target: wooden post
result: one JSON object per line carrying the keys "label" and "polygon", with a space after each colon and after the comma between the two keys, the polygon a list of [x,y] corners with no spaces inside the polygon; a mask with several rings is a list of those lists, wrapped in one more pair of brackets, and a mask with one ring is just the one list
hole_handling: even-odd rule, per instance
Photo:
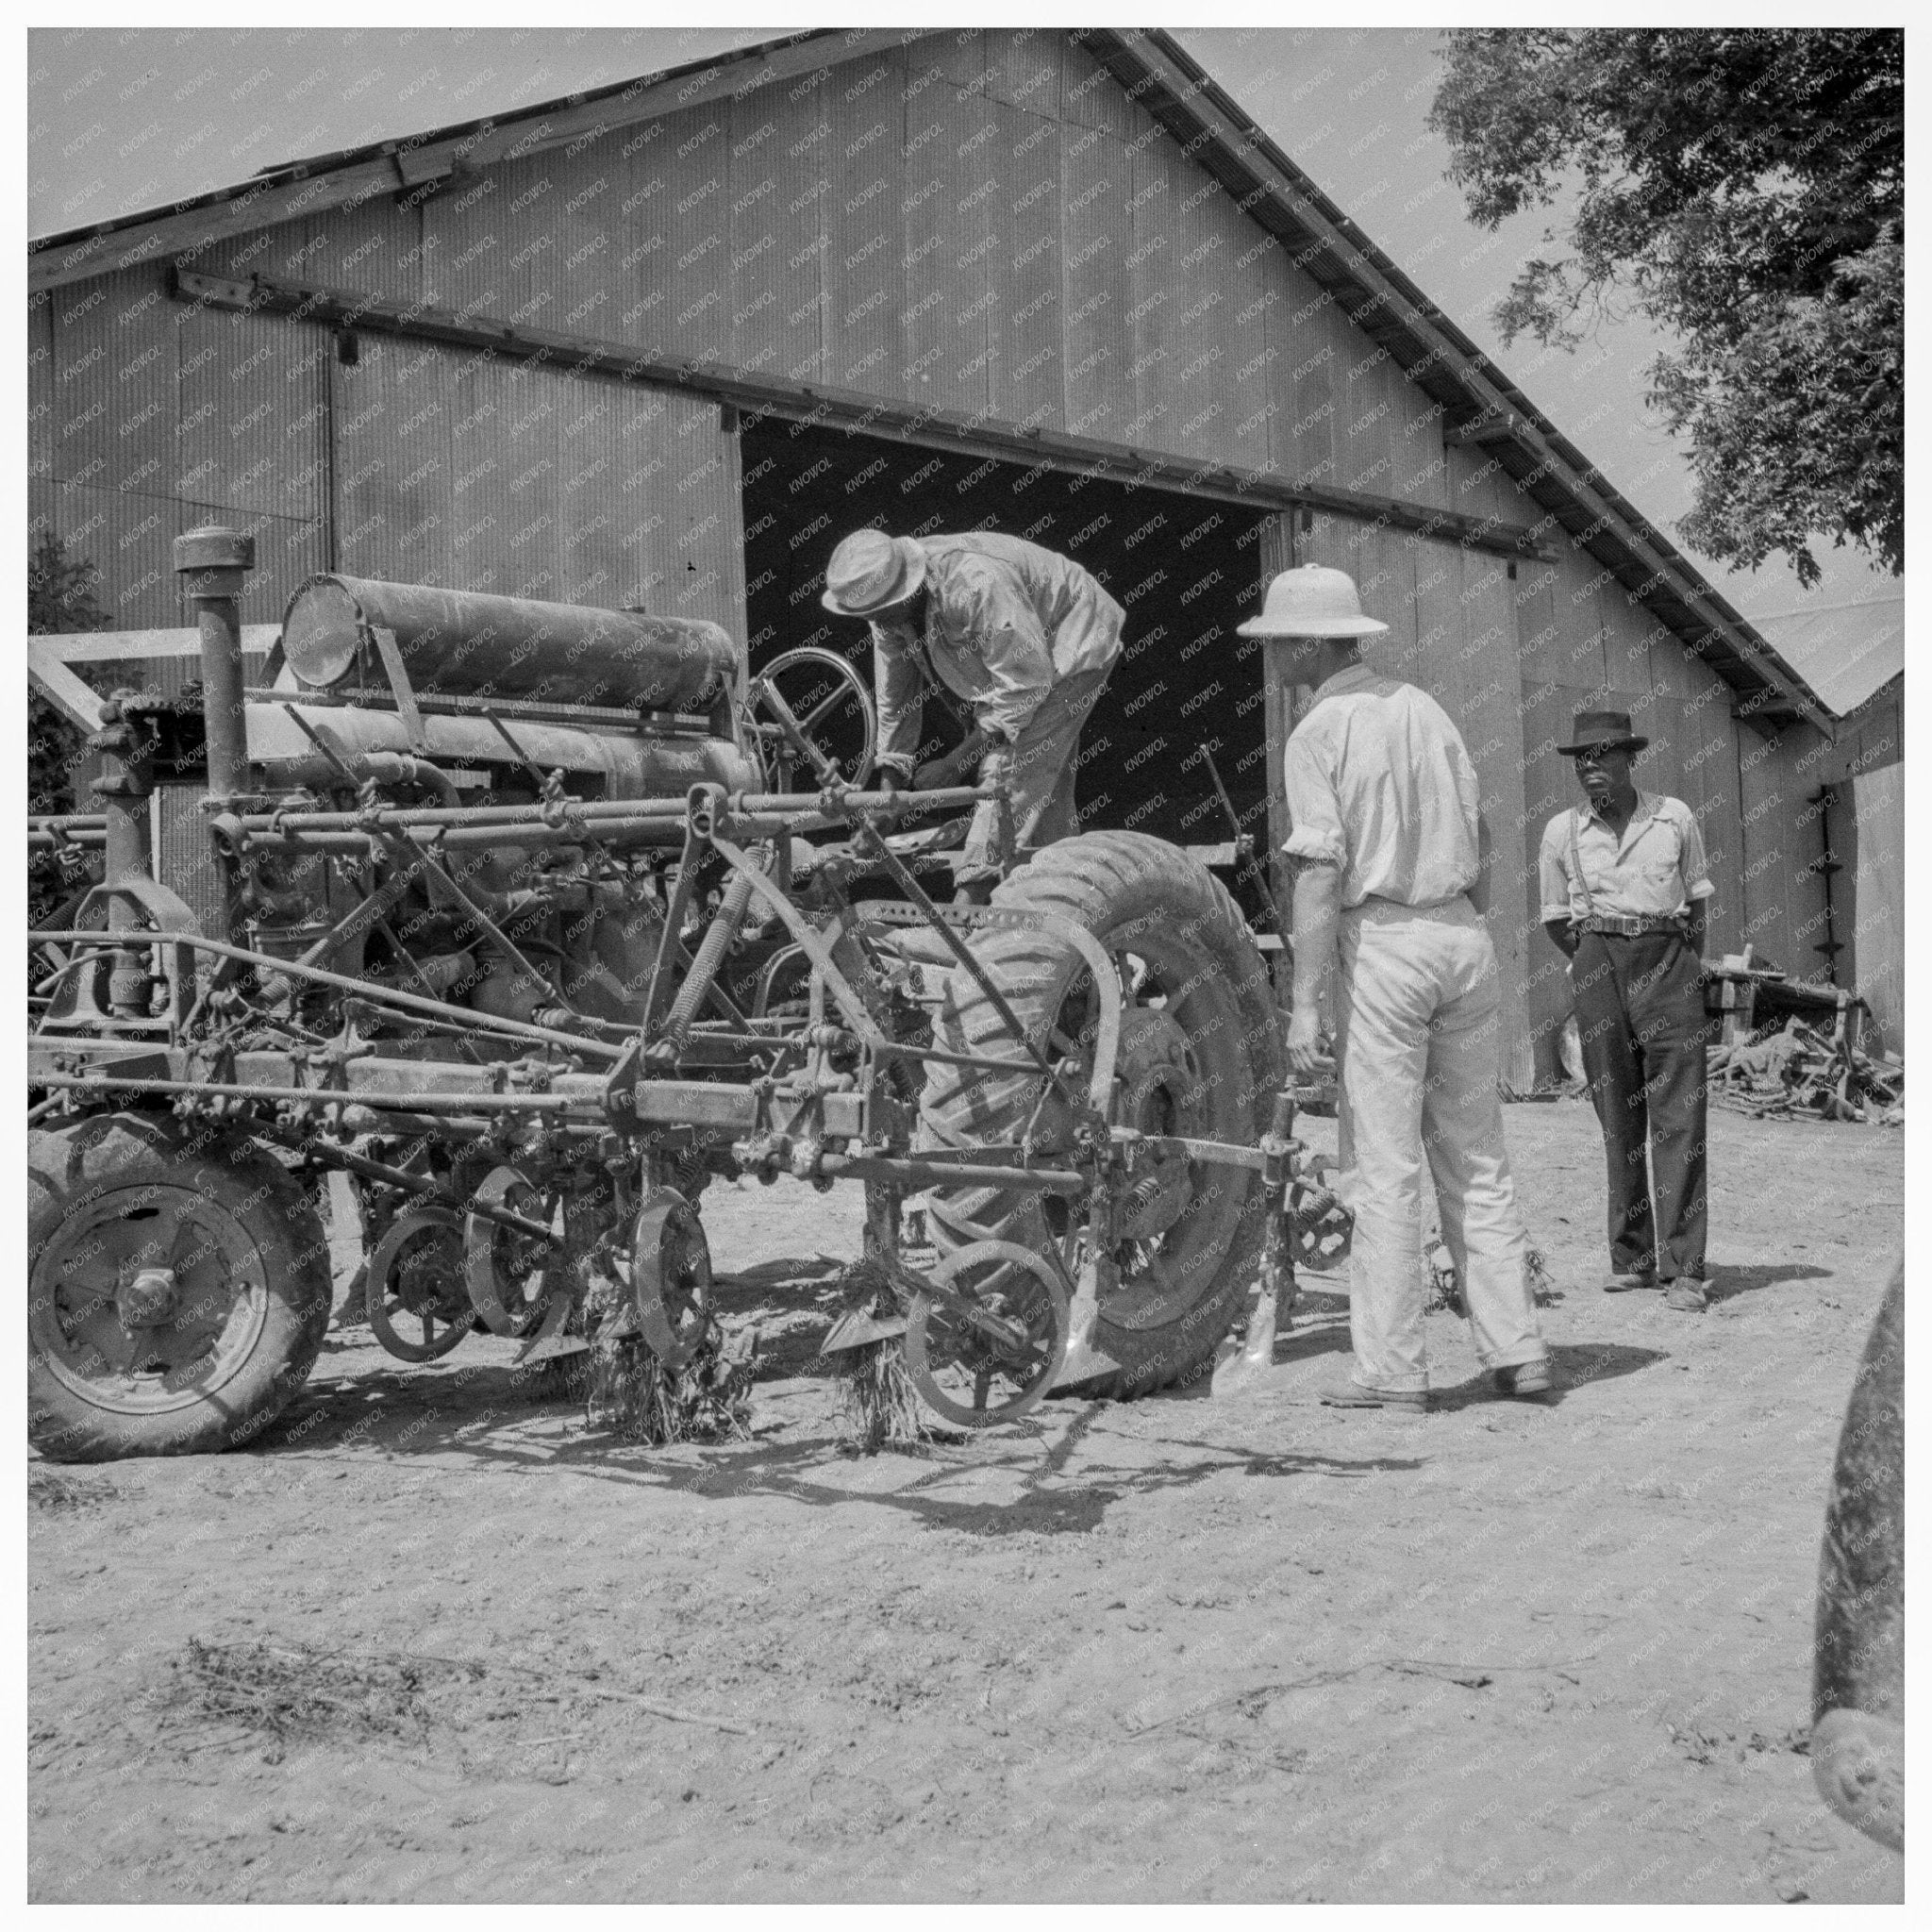
{"label": "wooden post", "polygon": [[[1741,955],[1724,957],[1717,969],[1722,975],[1720,994],[1722,1019],[1720,1043],[1726,1046],[1748,1040],[1755,1024],[1755,999],[1757,980],[1750,974],[1756,942],[1747,942]],[[1734,974],[1730,969],[1735,965],[1740,970]]]}
{"label": "wooden post", "polygon": [[[1286,681],[1280,666],[1281,645],[1265,640],[1261,655],[1266,734],[1268,874],[1274,897],[1285,921],[1291,919],[1292,875],[1282,850],[1291,831],[1285,787],[1284,760],[1286,745],[1296,718],[1295,693]],[[1260,550],[1264,588],[1276,573],[1294,567],[1293,511],[1272,517],[1262,528]],[[1292,954],[1286,949],[1274,956],[1276,1005],[1284,1010],[1291,1004]]]}

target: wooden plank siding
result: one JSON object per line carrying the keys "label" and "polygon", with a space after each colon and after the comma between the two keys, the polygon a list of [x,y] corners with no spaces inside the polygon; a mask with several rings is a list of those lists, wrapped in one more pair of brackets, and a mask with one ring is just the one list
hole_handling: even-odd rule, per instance
{"label": "wooden plank siding", "polygon": [[995,99],[1025,113],[1037,122],[1058,122],[1062,112],[1063,38],[1058,33],[1046,29],[1001,29],[985,33],[986,92]]}
{"label": "wooden plank siding", "polygon": [[[909,261],[912,216],[904,129],[907,110],[904,56],[893,54],[829,72],[824,92],[827,138],[822,207],[825,223],[824,378],[829,383],[897,395],[926,392],[931,387],[930,369],[911,370],[913,341],[931,307],[914,317],[912,291],[930,275],[929,262],[946,244],[927,215],[920,263]],[[945,302],[943,288],[935,292],[933,308]]]}
{"label": "wooden plank siding", "polygon": [[1905,1045],[1905,786],[1902,761],[1891,761],[1857,772],[1840,792],[1851,806],[1857,849],[1838,881],[1851,884],[1852,917],[1840,923],[1840,937],[1850,943],[1840,982],[1854,985],[1870,1008],[1879,1044],[1903,1054]]}
{"label": "wooden plank siding", "polygon": [[55,394],[53,318],[54,294],[43,291],[29,298],[27,315],[27,475],[30,483],[50,478],[53,473]]}
{"label": "wooden plank siding", "polygon": [[[1059,130],[1056,122],[1002,98],[990,104],[1002,156],[1003,189],[989,204],[991,244],[987,258],[988,407],[994,416],[1027,426],[1061,430],[1066,426]],[[1058,96],[1058,63],[1039,70],[1040,85],[1030,87],[1017,68],[1018,55],[1000,74],[1037,103]],[[1004,44],[1018,37],[994,34],[989,41]]]}
{"label": "wooden plank siding", "polygon": [[1425,400],[1159,125],[1062,36],[949,32],[535,155],[499,159],[478,174],[212,242],[196,258],[211,272],[290,274],[396,299],[824,379],[903,400],[1118,438],[1159,453],[1395,489],[1398,469],[1439,499],[1447,487],[1436,419]]}
{"label": "wooden plank siding", "polygon": [[822,73],[782,90],[759,91],[732,105],[730,159],[731,358],[741,365],[808,382],[821,377],[824,346],[824,202],[829,191],[820,158],[830,145],[833,127],[824,102],[829,77]]}
{"label": "wooden plank siding", "polygon": [[[1505,474],[1493,449],[1443,445],[1441,409],[1067,31],[950,29],[886,46],[569,142],[403,190],[373,172],[359,202],[210,241],[191,264],[211,275],[263,274],[571,333],[1080,436],[1544,528],[1557,559],[1504,559],[1345,518],[1277,516],[1163,640],[1182,679],[1224,678],[1243,727],[1206,714],[1191,741],[1250,744],[1254,707],[1265,707],[1267,774],[1223,774],[1268,810],[1270,845],[1280,844],[1279,750],[1298,701],[1260,675],[1264,656],[1223,636],[1295,558],[1345,567],[1392,630],[1369,658],[1435,692],[1457,719],[1478,767],[1492,845],[1491,926],[1505,967],[1506,1081],[1518,1088],[1555,1071],[1549,1043],[1567,1008],[1559,963],[1537,928],[1536,853],[1545,820],[1576,795],[1563,743],[1575,709],[1627,705],[1657,743],[1640,776],[1699,810],[1721,887],[1713,934],[1729,950],[1750,939],[1790,971],[1813,971],[1824,909],[1815,817],[1820,738],[1807,726],[1774,743],[1731,719],[1731,691]],[[210,514],[256,532],[262,553],[244,614],[272,622],[302,575],[318,567],[711,617],[745,631],[743,492],[732,413],[697,397],[496,357],[267,317],[217,314],[169,299],[163,260],[54,290],[28,308],[29,510],[99,564],[117,625],[177,625],[182,614],[167,543]],[[800,590],[862,497],[800,491],[783,506]],[[1090,515],[1075,494],[1006,492],[1002,524],[1070,543]],[[1178,519],[1132,551],[1118,591],[1192,570]],[[908,477],[928,453],[881,441],[877,454]],[[887,483],[867,511],[888,521],[901,495]],[[1172,498],[1134,496],[1149,521]]]}
{"label": "wooden plank siding", "polygon": [[[903,149],[905,225],[903,259],[907,325],[907,393],[940,408],[982,415],[990,406],[988,312],[996,293],[988,265],[997,241],[991,205],[1003,192],[1003,171],[1010,162],[1010,142],[1003,141],[997,104],[951,85],[941,73],[913,74],[909,85],[930,81],[922,93],[906,103]],[[900,271],[901,256],[891,232],[876,225],[865,246],[876,247],[877,275],[886,279]]]}
{"label": "wooden plank siding", "polygon": [[[441,351],[400,341],[364,340],[353,367],[337,361],[331,367],[335,485],[333,515],[338,567],[353,575],[466,588],[503,538],[486,503],[488,480],[510,459],[503,444],[498,400],[483,389],[481,374],[452,397]],[[456,440],[453,424],[460,419],[475,425],[466,439]]]}
{"label": "wooden plank siding", "polygon": [[1124,144],[1100,128],[1068,129],[1062,132],[1061,257],[1063,280],[1065,423],[1071,434],[1123,441],[1135,407],[1131,310],[1134,305],[1131,256],[1130,169]]}
{"label": "wooden plank siding", "polygon": [[[1274,900],[1285,921],[1291,921],[1293,871],[1283,849],[1293,828],[1286,798],[1285,754],[1287,741],[1297,720],[1296,699],[1306,699],[1307,687],[1294,685],[1284,671],[1280,645],[1264,641],[1261,654],[1268,797],[1266,854],[1267,870]],[[1262,527],[1258,559],[1263,580],[1296,565],[1297,538],[1291,514],[1273,516]],[[1292,956],[1286,950],[1274,959],[1276,1003],[1285,1009],[1292,1005]]]}
{"label": "wooden plank siding", "polygon": [[354,368],[337,368],[339,566],[355,574],[559,601],[590,601],[615,608],[635,602],[667,613],[712,618],[743,635],[744,598],[736,442],[724,429],[718,406],[705,398],[632,387],[583,384],[564,372],[389,341],[371,341]]}

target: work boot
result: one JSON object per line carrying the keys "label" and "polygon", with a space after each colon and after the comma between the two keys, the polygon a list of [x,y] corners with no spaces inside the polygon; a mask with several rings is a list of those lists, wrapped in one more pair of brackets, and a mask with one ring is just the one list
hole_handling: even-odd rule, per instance
{"label": "work boot", "polygon": [[1491,1382],[1497,1392],[1507,1397],[1536,1398],[1552,1392],[1555,1385],[1551,1363],[1546,1358],[1531,1363],[1501,1367],[1492,1372]]}
{"label": "work boot", "polygon": [[1607,1293],[1619,1293],[1643,1290],[1655,1290],[1660,1285],[1654,1271],[1641,1270],[1630,1273],[1613,1273],[1603,1282],[1603,1291]]}
{"label": "work boot", "polygon": [[1425,1412],[1431,1404],[1428,1390],[1392,1391],[1367,1387],[1347,1379],[1321,1391],[1320,1398],[1321,1405],[1347,1408],[1393,1408]]}
{"label": "work boot", "polygon": [[1704,1312],[1709,1304],[1705,1283],[1693,1277],[1678,1277],[1667,1285],[1666,1305],[1673,1309],[1689,1312]]}

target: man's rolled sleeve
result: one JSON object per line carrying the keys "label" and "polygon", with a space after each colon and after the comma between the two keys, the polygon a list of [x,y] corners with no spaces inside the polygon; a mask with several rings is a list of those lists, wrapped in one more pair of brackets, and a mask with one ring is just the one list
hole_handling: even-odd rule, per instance
{"label": "man's rolled sleeve", "polygon": [[1559,817],[1545,828],[1540,850],[1539,867],[1541,906],[1540,916],[1544,924],[1572,918],[1568,859],[1564,819]]}
{"label": "man's rolled sleeve", "polygon": [[1693,811],[1686,807],[1680,827],[1680,864],[1687,900],[1694,901],[1715,896],[1716,889],[1709,876],[1707,857],[1700,827]]}
{"label": "man's rolled sleeve", "polygon": [[1348,851],[1337,792],[1325,745],[1306,729],[1298,729],[1291,738],[1285,753],[1285,791],[1291,831],[1282,849],[1291,856],[1346,869]]}
{"label": "man's rolled sleeve", "polygon": [[892,767],[908,777],[916,763],[922,725],[925,679],[909,639],[891,625],[872,625],[875,692],[878,722],[876,765]]}

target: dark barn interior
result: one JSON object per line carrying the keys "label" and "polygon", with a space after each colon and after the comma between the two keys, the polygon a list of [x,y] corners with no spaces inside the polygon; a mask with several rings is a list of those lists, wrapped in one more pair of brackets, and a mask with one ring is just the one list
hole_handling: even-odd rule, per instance
{"label": "dark barn interior", "polygon": [[[1233,629],[1257,604],[1265,515],[1183,493],[935,450],[859,434],[772,421],[744,425],[741,447],[748,629],[754,669],[787,648],[812,642],[849,654],[871,675],[865,627],[829,615],[818,602],[829,552],[850,531],[870,525],[898,536],[993,528],[1070,555],[1093,574],[1127,610],[1123,654],[1083,735],[1077,793],[1083,825],[1141,830],[1188,846],[1225,843],[1232,835],[1199,748],[1207,746],[1246,829],[1265,838],[1267,783],[1260,651]],[[928,701],[926,733],[949,748],[958,730]]]}

